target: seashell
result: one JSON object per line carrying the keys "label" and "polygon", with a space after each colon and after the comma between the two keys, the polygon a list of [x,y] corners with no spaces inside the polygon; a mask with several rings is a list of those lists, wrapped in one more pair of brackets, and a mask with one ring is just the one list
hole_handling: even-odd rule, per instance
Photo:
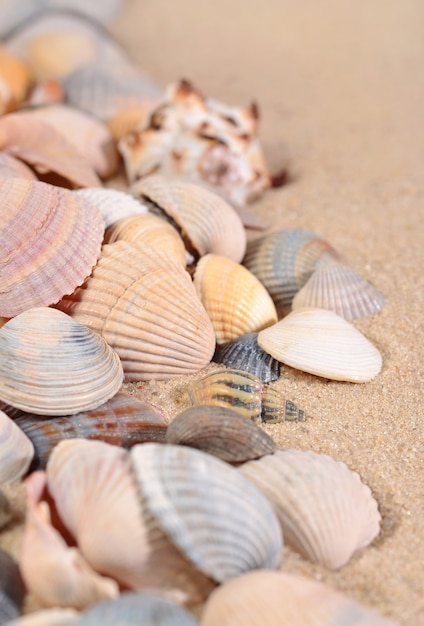
{"label": "seashell", "polygon": [[147,206],[126,192],[114,189],[94,187],[96,188],[86,188],[77,190],[73,192],[77,197],[82,198],[87,201],[95,207],[101,212],[106,228],[110,227],[114,223],[119,220],[137,214],[146,214],[148,210]]}
{"label": "seashell", "polygon": [[184,244],[176,229],[167,222],[155,215],[149,213],[142,215],[133,215],[119,220],[106,230],[104,242],[109,243],[113,243],[118,240],[123,240],[141,246],[148,245],[157,250],[165,252],[176,261],[180,263],[185,267],[186,263],[186,252]]}
{"label": "seashell", "polygon": [[51,523],[51,514],[49,504],[42,499],[46,483],[46,476],[44,472],[33,472],[25,481],[28,505],[19,563],[21,573],[28,591],[37,599],[41,606],[83,609],[103,599],[116,597],[120,592],[116,581],[101,576],[90,567],[77,548],[68,546],[63,538]]}
{"label": "seashell", "polygon": [[224,256],[213,254],[207,254],[198,261],[194,276],[194,285],[199,297],[209,316],[214,327],[217,343],[222,344],[235,339],[250,332],[256,332],[277,322],[277,313],[271,297],[257,278],[241,265]]}
{"label": "seashell", "polygon": [[102,335],[118,354],[123,364],[125,375],[128,380],[164,379],[185,373],[196,372],[209,363],[215,349],[215,339],[212,325],[197,296],[189,275],[180,264],[176,263],[166,255],[146,246],[143,250],[127,242],[119,241],[103,247],[102,254],[90,278],[69,297],[65,297],[57,306],[81,322]]}
{"label": "seashell", "polygon": [[219,196],[197,185],[182,181],[169,179],[159,176],[150,176],[132,185],[131,190],[133,194],[149,203],[150,210],[158,211],[160,215],[166,214],[176,224],[189,252],[197,257],[203,256],[209,252],[225,256],[238,263],[243,257],[246,245],[246,235],[242,222],[233,208]]}
{"label": "seashell", "polygon": [[31,79],[29,70],[21,61],[7,50],[4,46],[0,45],[0,116],[15,109],[24,101],[26,94],[29,89]]}
{"label": "seashell", "polygon": [[89,274],[99,255],[104,229],[100,213],[82,198],[76,197],[69,191],[43,183],[14,178],[0,180],[0,195],[2,210],[0,217],[0,260],[2,267],[0,282],[0,316],[12,317],[32,307],[49,305],[57,301],[65,294],[71,293]]}
{"label": "seashell", "polygon": [[294,450],[275,451],[275,453],[247,463],[240,467],[240,471],[260,489],[272,503],[279,518],[286,543],[303,556],[330,569],[338,569],[347,563],[356,552],[370,543],[379,533],[381,517],[377,505],[368,486],[363,484],[358,474],[348,469],[344,463],[336,461],[328,456],[310,451]]}
{"label": "seashell", "polygon": [[30,180],[37,180],[37,178],[33,171],[26,165],[21,161],[10,155],[5,152],[0,152],[0,177],[7,177],[24,178]]}
{"label": "seashell", "polygon": [[254,424],[251,420],[247,420],[235,411],[217,406],[196,406],[179,413],[169,425],[166,434],[166,442],[172,444],[178,444],[193,447],[218,457],[222,460],[231,463],[241,463],[251,459],[258,458],[266,454],[272,454],[276,449],[276,445],[273,439],[263,430]]}
{"label": "seashell", "polygon": [[139,126],[145,124],[148,118],[152,107],[151,101],[147,100],[143,105],[143,101],[138,104],[128,105],[120,110],[112,117],[107,120],[107,124],[117,143],[125,136]]}
{"label": "seashell", "polygon": [[363,626],[400,626],[397,623],[380,615],[324,584],[301,576],[289,573],[261,570],[248,573],[233,579],[220,587],[212,593],[204,607],[201,617],[202,626],[278,626],[289,624],[300,626],[341,626],[346,625]]}
{"label": "seashell", "polygon": [[20,615],[24,600],[25,590],[18,564],[15,561],[6,551],[0,548],[0,624],[9,624],[9,621]]}
{"label": "seashell", "polygon": [[48,79],[41,82],[37,83],[31,91],[28,97],[28,105],[33,106],[44,105],[63,102],[65,99],[65,95],[59,81],[54,79]]}
{"label": "seashell", "polygon": [[382,365],[382,358],[376,347],[349,322],[329,310],[308,307],[297,309],[276,324],[258,333],[258,344],[273,357],[294,368],[333,380],[340,380],[359,383],[369,381],[380,372]]}
{"label": "seashell", "polygon": [[142,592],[132,593],[127,592],[120,595],[116,600],[102,601],[95,606],[85,611],[75,622],[75,626],[96,626],[100,623],[104,626],[114,626],[118,623],[122,626],[136,626],[140,624],[148,626],[199,626],[199,622],[194,618],[192,614],[174,602],[161,596]]}
{"label": "seashell", "polygon": [[123,378],[122,366],[117,355],[107,344],[103,338],[75,320],[55,309],[41,307],[30,309],[11,319],[0,330],[0,352],[3,358],[0,364],[0,398],[13,406],[28,412],[44,415],[68,415],[73,412],[94,409],[113,396],[120,388]]}
{"label": "seashell", "polygon": [[33,443],[35,452],[32,469],[44,468],[54,447],[63,439],[78,438],[103,441],[110,444],[128,448],[136,444],[151,441],[159,442],[164,441],[167,427],[163,416],[150,405],[139,401],[134,398],[118,392],[114,397],[95,409],[69,416],[48,418],[24,413],[13,419],[18,426]]}
{"label": "seashell", "polygon": [[263,421],[273,423],[289,420],[298,420],[303,421],[305,417],[304,411],[298,408],[292,401],[285,399],[279,391],[264,385],[259,378],[247,372],[234,369],[226,370],[211,373],[191,383],[187,389],[187,395],[192,405],[203,405],[218,406],[233,410],[245,417],[257,422]]}
{"label": "seashell", "polygon": [[56,181],[68,186],[79,187],[91,187],[100,186],[101,182],[85,157],[81,155],[65,137],[51,126],[35,118],[31,112],[20,112],[9,114],[0,118],[0,149],[30,165],[36,172],[39,178],[47,175],[59,177]]}
{"label": "seashell", "polygon": [[[183,446],[147,443],[132,447],[130,454],[140,492],[144,496],[146,506],[158,520],[163,529],[175,544],[199,570],[218,582],[222,582],[245,571],[260,567],[279,568],[282,551],[282,535],[273,511],[269,503],[248,480],[238,481],[242,474],[222,461],[199,450]],[[257,528],[267,528],[267,533],[258,533]]]}
{"label": "seashell", "polygon": [[9,523],[13,516],[12,513],[10,503],[7,497],[0,488],[0,530],[4,528]]}
{"label": "seashell", "polygon": [[213,361],[223,364],[228,368],[242,370],[257,376],[264,384],[279,379],[281,363],[259,347],[257,340],[258,333],[249,333],[229,342],[218,346],[214,356]]}
{"label": "seashell", "polygon": [[15,620],[8,622],[8,626],[66,626],[74,623],[79,614],[80,613],[73,609],[60,609],[52,608],[50,609],[44,609],[38,610],[20,617]]}
{"label": "seashell", "polygon": [[0,411],[0,448],[1,452],[0,461],[0,483],[16,483],[25,475],[31,463],[34,453],[34,447],[31,441],[15,423],[2,411]]}

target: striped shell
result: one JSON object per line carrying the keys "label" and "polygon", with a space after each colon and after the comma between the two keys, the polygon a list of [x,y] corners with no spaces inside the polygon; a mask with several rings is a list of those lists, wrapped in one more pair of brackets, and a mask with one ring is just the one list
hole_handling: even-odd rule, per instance
{"label": "striped shell", "polygon": [[214,362],[220,363],[231,369],[236,369],[245,371],[258,377],[264,384],[279,379],[281,363],[259,347],[257,340],[258,333],[249,333],[218,347],[213,358]]}
{"label": "striped shell", "polygon": [[27,310],[9,321],[0,330],[0,352],[2,356],[0,363],[0,399],[22,410],[43,415],[67,415],[74,412],[96,408],[114,395],[120,388],[123,378],[122,366],[117,355],[100,336],[63,313],[54,309],[41,307]]}
{"label": "striped shell", "polygon": [[146,206],[131,195],[123,191],[107,188],[86,188],[77,190],[73,192],[78,198],[81,198],[88,202],[101,212],[106,228],[110,227],[114,223],[119,220],[137,214],[146,214],[148,210]]}
{"label": "striped shell", "polygon": [[31,441],[17,425],[2,411],[0,411],[0,448],[1,452],[0,459],[0,483],[16,483],[25,475],[31,463],[34,453],[34,447]]}

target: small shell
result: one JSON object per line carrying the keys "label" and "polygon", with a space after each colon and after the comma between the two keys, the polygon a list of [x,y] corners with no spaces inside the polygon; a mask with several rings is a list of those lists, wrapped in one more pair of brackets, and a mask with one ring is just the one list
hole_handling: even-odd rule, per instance
{"label": "small shell", "polygon": [[0,624],[9,624],[9,621],[19,616],[22,610],[25,592],[25,588],[18,565],[12,557],[4,550],[0,548]]}
{"label": "small shell", "polygon": [[26,165],[21,161],[10,155],[5,152],[0,152],[0,177],[7,177],[24,178],[30,180],[37,180],[37,178],[33,171]]}
{"label": "small shell", "polygon": [[0,461],[0,483],[16,483],[25,475],[30,465],[34,455],[34,447],[31,441],[17,425],[2,411],[0,411],[0,448],[1,452]]}
{"label": "small shell", "polygon": [[281,363],[275,359],[259,347],[257,340],[258,333],[249,333],[218,347],[213,359],[215,362],[223,364],[228,368],[242,370],[250,373],[260,378],[263,383],[267,383],[279,379]]}
{"label": "small shell", "polygon": [[138,214],[146,214],[148,210],[147,206],[126,192],[114,189],[94,187],[96,188],[85,188],[73,192],[77,197],[82,198],[88,202],[101,212],[106,228],[108,228],[117,221],[126,217]]}
{"label": "small shell", "polygon": [[122,366],[117,355],[100,336],[63,313],[54,309],[41,307],[31,309],[13,318],[0,329],[0,350],[3,356],[0,366],[0,398],[13,406],[29,412],[45,415],[68,415],[73,412],[94,409],[117,393],[122,383],[123,377]]}
{"label": "small shell", "polygon": [[380,372],[382,365],[382,358],[376,347],[350,323],[331,311],[312,307],[295,310],[276,324],[258,333],[258,344],[273,357],[294,368],[333,380],[340,380],[359,383],[369,381]]}
{"label": "small shell", "polygon": [[207,254],[201,258],[197,264],[194,276],[194,286],[214,326],[217,343],[222,344],[235,339],[250,332],[256,332],[277,322],[277,313],[271,297],[258,279],[243,266],[226,257],[215,254]]}
{"label": "small shell", "polygon": [[378,508],[369,488],[362,483],[358,474],[348,469],[344,463],[336,461],[330,457],[310,451],[292,450],[285,450],[245,464],[238,469],[260,489],[272,503],[280,521],[286,543],[305,557],[330,569],[338,569],[347,563],[355,552],[368,545],[379,533],[381,519]]}
{"label": "small shell", "polygon": [[215,406],[198,406],[186,410],[176,416],[168,427],[166,434],[167,443],[190,446],[204,451],[230,463],[241,463],[251,459],[258,458],[266,454],[272,454],[276,449],[276,445],[273,439],[263,430],[233,410]]}
{"label": "small shell", "polygon": [[0,45],[0,115],[2,115],[16,109],[24,100],[30,85],[30,73],[27,67],[17,57],[12,54],[4,47]]}

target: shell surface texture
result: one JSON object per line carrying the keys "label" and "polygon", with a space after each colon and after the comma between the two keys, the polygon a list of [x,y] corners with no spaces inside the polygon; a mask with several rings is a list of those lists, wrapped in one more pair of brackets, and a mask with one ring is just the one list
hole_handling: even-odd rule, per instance
{"label": "shell surface texture", "polygon": [[34,455],[34,446],[30,440],[14,421],[9,418],[3,411],[0,411],[0,483],[17,483],[26,473],[30,465]]}
{"label": "shell surface texture", "polygon": [[260,378],[263,383],[268,383],[277,380],[280,376],[281,363],[266,352],[258,345],[257,340],[258,332],[243,335],[234,340],[218,346],[214,356],[213,361],[224,365],[230,369],[236,369],[246,371]]}

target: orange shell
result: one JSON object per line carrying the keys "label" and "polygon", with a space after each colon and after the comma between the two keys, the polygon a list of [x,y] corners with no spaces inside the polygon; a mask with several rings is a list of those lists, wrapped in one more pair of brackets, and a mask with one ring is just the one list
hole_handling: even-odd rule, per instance
{"label": "orange shell", "polygon": [[24,100],[30,85],[31,79],[30,74],[28,69],[21,61],[2,46],[0,46],[0,115],[13,110]]}

